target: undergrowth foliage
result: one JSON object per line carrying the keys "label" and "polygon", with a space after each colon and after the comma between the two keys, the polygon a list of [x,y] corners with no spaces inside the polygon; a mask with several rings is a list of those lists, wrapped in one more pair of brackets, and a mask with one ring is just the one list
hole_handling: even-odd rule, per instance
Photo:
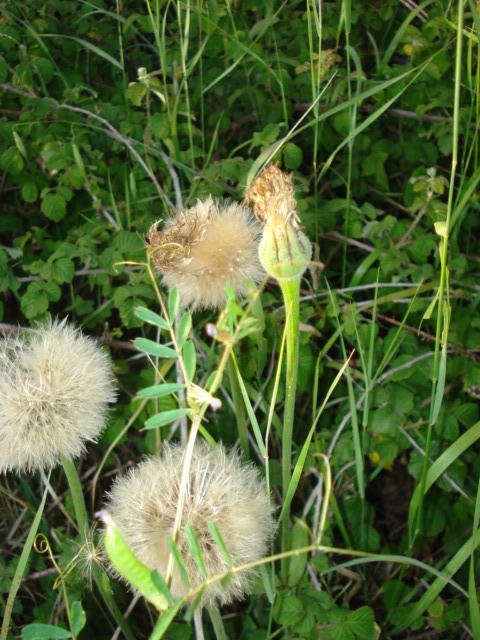
{"label": "undergrowth foliage", "polygon": [[[277,638],[373,639],[383,637],[480,638],[478,597],[480,384],[479,239],[480,16],[475,2],[325,2],[118,2],[5,2],[0,17],[0,326],[6,337],[0,350],[0,452],[1,480],[0,610],[3,620],[0,638]],[[141,470],[163,462],[172,451],[181,453],[175,475],[160,563],[151,563],[129,536],[130,515],[110,506],[122,487],[140,510],[144,496],[130,497],[127,480],[142,484]],[[198,447],[210,458],[226,460],[248,487],[214,502],[206,517],[185,522],[189,499],[204,501],[216,477],[210,460],[196,467]],[[34,375],[15,367],[15,356],[32,348],[25,336],[41,336],[67,325],[73,344],[55,340]],[[37,403],[29,421],[3,417],[22,403],[14,390],[29,388]],[[226,502],[249,516],[223,529],[215,506]],[[52,366],[62,407],[59,411],[43,393]],[[291,261],[295,242],[302,262],[294,276],[277,261]],[[35,429],[43,420],[42,459],[35,465]],[[55,434],[73,423],[76,437],[66,448]],[[25,428],[28,446],[19,451],[11,427]],[[101,385],[90,375],[89,354],[102,365]],[[162,507],[150,499],[147,512],[160,521]],[[104,350],[109,350],[118,384],[117,395]],[[268,221],[262,198],[279,210]],[[232,550],[240,533],[244,546],[238,558]],[[277,187],[279,174],[288,187],[285,198]],[[105,424],[106,406],[118,396]],[[91,526],[97,511],[104,524]]]}

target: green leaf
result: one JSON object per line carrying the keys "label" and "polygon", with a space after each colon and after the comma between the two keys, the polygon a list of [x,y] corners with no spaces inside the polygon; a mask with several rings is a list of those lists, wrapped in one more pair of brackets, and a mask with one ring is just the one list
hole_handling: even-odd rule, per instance
{"label": "green leaf", "polygon": [[178,334],[177,339],[180,350],[185,343],[186,339],[187,339],[192,327],[192,317],[190,312],[186,312],[182,317],[178,325]]}
{"label": "green leaf", "polygon": [[174,605],[174,600],[166,582],[165,581],[158,571],[154,569],[151,573],[151,578],[153,583],[158,590],[166,599],[170,605]]}
{"label": "green leaf", "polygon": [[276,601],[273,614],[276,622],[284,626],[289,626],[299,621],[304,616],[304,607],[300,599],[296,595],[290,594],[282,594]]}
{"label": "green leaf", "polygon": [[49,193],[42,199],[41,209],[45,216],[52,220],[52,221],[57,222],[64,218],[66,214],[66,200],[62,196],[57,193]]}
{"label": "green leaf", "polygon": [[168,313],[170,322],[173,327],[177,315],[180,304],[180,298],[178,290],[175,286],[170,292],[168,299]]}
{"label": "green leaf", "polygon": [[148,387],[141,390],[137,393],[137,398],[148,399],[157,399],[174,393],[180,390],[186,388],[186,384],[176,383],[166,383]]}
{"label": "green leaf", "polygon": [[296,145],[292,143],[288,143],[283,146],[283,151],[285,163],[286,168],[290,170],[294,170],[299,168],[302,162],[303,158],[303,153],[301,148]]}
{"label": "green leaf", "polygon": [[167,358],[177,358],[178,356],[177,352],[173,349],[157,343],[151,340],[144,338],[136,338],[134,341],[134,345],[138,350],[143,352],[154,357]]}
{"label": "green leaf", "polygon": [[127,89],[126,95],[129,101],[135,106],[140,107],[144,98],[146,94],[146,86],[142,83],[131,83]]}
{"label": "green leaf", "polygon": [[60,258],[53,263],[53,274],[54,278],[57,283],[61,284],[72,281],[75,273],[75,268],[73,262],[67,258]]}
{"label": "green leaf", "polygon": [[[307,553],[302,553],[304,554],[295,555],[288,559],[288,586],[294,586],[299,583],[305,571],[307,560]],[[296,522],[293,527],[291,535],[291,549],[298,549],[308,545],[308,535],[304,524],[300,522]]]}
{"label": "green leaf", "polygon": [[376,638],[374,616],[373,612],[368,606],[363,606],[349,614],[345,619],[345,623],[355,635],[361,638]]}
{"label": "green leaf", "polygon": [[83,609],[81,601],[74,601],[71,606],[71,628],[74,635],[78,635],[85,625],[87,620],[85,612]]}
{"label": "green leaf", "polygon": [[196,367],[196,349],[193,340],[188,340],[183,349],[183,356],[185,364],[188,380],[193,380],[195,375]]}
{"label": "green leaf", "polygon": [[24,160],[20,152],[16,146],[12,146],[5,151],[0,158],[0,163],[5,170],[9,173],[13,175],[19,175],[23,171],[24,165]]}
{"label": "green leaf", "polygon": [[146,421],[144,425],[145,429],[150,429],[162,427],[168,425],[172,423],[176,420],[184,416],[189,414],[190,410],[188,407],[179,409],[162,412],[153,416]]}
{"label": "green leaf", "polygon": [[25,183],[22,187],[21,194],[24,201],[28,203],[32,203],[36,201],[38,197],[38,189],[35,183],[31,180]]}
{"label": "green leaf", "polygon": [[144,307],[137,307],[135,310],[135,315],[140,319],[148,323],[168,331],[170,328],[166,320],[156,313]]}
{"label": "green leaf", "polygon": [[200,572],[205,580],[207,579],[207,574],[205,566],[198,537],[193,526],[189,523],[185,528],[185,535],[193,557],[199,568]]}
{"label": "green leaf", "polygon": [[63,629],[57,626],[39,623],[35,623],[28,625],[22,629],[22,640],[65,640],[72,637],[70,631]]}
{"label": "green leaf", "polygon": [[167,535],[167,542],[169,550],[172,555],[175,562],[181,574],[183,579],[186,586],[190,589],[191,585],[185,563],[176,543],[172,537],[173,536]]}

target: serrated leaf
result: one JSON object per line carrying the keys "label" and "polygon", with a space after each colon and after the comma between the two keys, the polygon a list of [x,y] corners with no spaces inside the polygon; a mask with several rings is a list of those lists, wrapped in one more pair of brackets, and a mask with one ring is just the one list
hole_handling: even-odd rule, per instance
{"label": "serrated leaf", "polygon": [[144,307],[136,307],[135,311],[135,315],[140,319],[148,323],[168,331],[170,328],[166,320],[162,317],[156,313]]}
{"label": "serrated leaf", "polygon": [[144,425],[145,429],[150,429],[157,428],[169,425],[178,419],[190,413],[190,408],[183,408],[174,410],[162,412],[153,416],[146,421]]}
{"label": "serrated leaf", "polygon": [[130,102],[135,106],[141,106],[144,97],[146,93],[146,86],[142,83],[131,83],[127,89],[127,97]]}
{"label": "serrated leaf", "polygon": [[373,611],[368,606],[363,606],[349,614],[344,621],[351,631],[355,633],[356,636],[368,638],[375,634],[375,624]]}
{"label": "serrated leaf", "polygon": [[65,640],[72,637],[71,632],[56,626],[40,623],[34,623],[24,627],[22,630],[22,640]]}
{"label": "serrated leaf", "polygon": [[154,357],[167,358],[178,358],[177,352],[173,349],[157,343],[151,340],[144,338],[137,338],[133,341],[135,346],[138,350]]}
{"label": "serrated leaf", "polygon": [[176,383],[163,383],[165,384],[154,385],[143,389],[138,392],[137,395],[138,398],[147,399],[157,399],[174,393],[180,390],[186,388],[186,384]]}
{"label": "serrated leaf", "polygon": [[66,200],[60,195],[56,193],[49,193],[42,199],[41,209],[45,216],[52,220],[52,221],[57,222],[64,218],[66,214]]}
{"label": "serrated leaf", "polygon": [[43,286],[39,287],[34,285],[43,284],[45,283],[34,282],[29,284],[26,293],[22,296],[21,303],[21,307],[23,312],[27,318],[32,318],[42,314],[48,309],[49,304],[49,300]]}
{"label": "serrated leaf", "polygon": [[73,601],[71,608],[71,628],[74,635],[77,636],[85,626],[87,618],[84,610],[83,609],[81,601]]}
{"label": "serrated leaf", "polygon": [[72,281],[75,273],[75,268],[73,262],[67,258],[60,258],[53,263],[53,274],[54,278],[57,283],[61,284]]}
{"label": "serrated leaf", "polygon": [[193,380],[195,375],[196,367],[196,349],[193,340],[188,340],[183,349],[183,356],[188,380]]}

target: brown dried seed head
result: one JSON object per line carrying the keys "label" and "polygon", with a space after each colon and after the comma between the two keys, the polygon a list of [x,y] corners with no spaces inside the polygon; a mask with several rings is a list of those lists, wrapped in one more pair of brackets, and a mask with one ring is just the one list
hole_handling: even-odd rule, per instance
{"label": "brown dried seed head", "polygon": [[293,173],[287,175],[274,163],[268,166],[260,173],[246,193],[245,199],[247,203],[253,203],[253,211],[256,217],[263,222],[267,222],[273,218],[281,217],[286,223],[298,222],[296,214],[296,202],[293,183]]}

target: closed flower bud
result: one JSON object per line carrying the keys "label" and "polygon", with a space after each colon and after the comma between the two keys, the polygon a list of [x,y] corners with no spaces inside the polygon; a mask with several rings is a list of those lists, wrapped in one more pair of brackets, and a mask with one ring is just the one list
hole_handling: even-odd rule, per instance
{"label": "closed flower bud", "polygon": [[[192,525],[197,537],[208,579],[228,572],[231,566],[225,554],[215,540],[208,525],[211,520],[220,533],[234,567],[255,561],[266,555],[274,528],[273,510],[264,483],[254,466],[242,464],[238,455],[228,455],[221,444],[213,449],[205,442],[196,442],[188,476],[187,490],[177,544],[184,561],[191,587],[197,588],[205,581],[187,542],[186,527]],[[126,475],[117,479],[111,491],[107,508],[108,512],[130,549],[141,562],[152,570],[156,569],[165,579],[169,560],[168,535],[172,535],[175,520],[184,460],[184,448],[179,445],[164,444],[160,455],[146,459]],[[250,569],[232,575],[228,584],[215,582],[207,586],[202,596],[201,606],[226,604],[243,596],[251,584],[254,571]],[[175,599],[185,596],[189,591],[175,563],[170,590]]]}
{"label": "closed flower bud", "polygon": [[116,396],[114,381],[108,356],[96,343],[65,322],[54,322],[23,332],[18,336],[0,340],[0,471],[15,469],[22,472],[56,466],[62,458],[74,459],[84,451],[86,442],[96,440],[104,427],[108,403],[113,402]]}
{"label": "closed flower bud", "polygon": [[247,280],[255,285],[260,282],[264,274],[258,255],[258,245],[262,230],[247,208],[237,203],[219,203],[210,197],[205,201],[198,201],[194,207],[180,212],[165,224],[164,228],[160,230],[156,221],[146,235],[149,250],[153,264],[163,273],[163,282],[170,291],[174,287],[178,288],[182,305],[195,309],[223,307],[227,300],[226,285],[228,281],[237,296],[242,296],[248,291]]}
{"label": "closed flower bud", "polygon": [[278,280],[287,280],[300,278],[307,267],[311,257],[312,249],[310,241],[302,231],[296,211],[296,203],[294,192],[292,174],[288,175],[284,174],[275,163],[267,167],[257,178],[246,193],[246,200],[253,204],[254,214],[265,224],[259,251],[260,259],[267,273]]}

